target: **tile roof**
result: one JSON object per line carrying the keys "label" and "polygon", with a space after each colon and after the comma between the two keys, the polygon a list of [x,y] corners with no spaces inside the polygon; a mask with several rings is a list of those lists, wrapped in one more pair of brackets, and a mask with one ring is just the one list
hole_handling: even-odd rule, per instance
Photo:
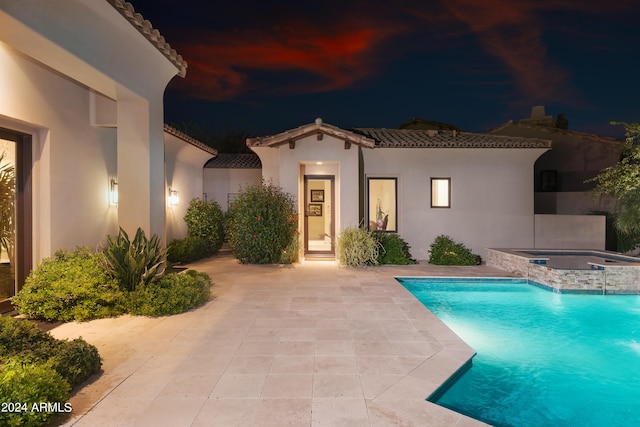
{"label": "tile roof", "polygon": [[215,148],[211,147],[192,137],[166,124],[164,126],[164,131],[202,150],[215,156],[219,153]]}
{"label": "tile roof", "polygon": [[351,130],[375,141],[375,148],[551,148],[551,140],[545,139],[504,136],[442,130],[393,129],[379,128],[356,128]]}
{"label": "tile roof", "polygon": [[262,166],[260,159],[256,153],[240,153],[236,154],[224,153],[219,153],[216,158],[210,160],[205,164],[204,168],[224,168],[247,169],[260,169]]}
{"label": "tile roof", "polygon": [[276,147],[285,144],[295,144],[296,141],[316,134],[319,141],[324,134],[331,136],[346,142],[344,143],[355,144],[367,148],[374,148],[375,144],[374,140],[346,129],[342,129],[335,126],[324,123],[319,117],[314,123],[303,125],[293,129],[285,131],[276,135],[252,138],[247,138],[246,142],[248,147]]}
{"label": "tile roof", "polygon": [[136,13],[132,4],[123,0],[106,0],[119,12],[168,59],[178,68],[180,77],[185,77],[186,73],[187,65],[186,61],[168,44],[158,30],[154,29],[150,21],[144,19],[140,13]]}

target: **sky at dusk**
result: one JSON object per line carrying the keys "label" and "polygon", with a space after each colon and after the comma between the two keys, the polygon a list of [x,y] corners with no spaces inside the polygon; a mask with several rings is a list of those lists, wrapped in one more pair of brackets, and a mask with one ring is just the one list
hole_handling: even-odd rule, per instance
{"label": "sky at dusk", "polygon": [[202,127],[247,132],[254,136],[269,135],[313,122],[316,117],[338,127],[395,127],[413,118],[451,123],[469,132],[485,132],[505,122],[528,117],[533,105],[544,105],[548,115],[566,114],[571,130],[623,137],[623,128],[611,126],[609,121],[640,122],[640,32],[638,28],[640,2],[633,0],[490,0],[304,1],[130,0],[137,12],[142,13],[188,63],[186,78],[174,77],[165,93],[165,121],[170,124],[197,123]]}

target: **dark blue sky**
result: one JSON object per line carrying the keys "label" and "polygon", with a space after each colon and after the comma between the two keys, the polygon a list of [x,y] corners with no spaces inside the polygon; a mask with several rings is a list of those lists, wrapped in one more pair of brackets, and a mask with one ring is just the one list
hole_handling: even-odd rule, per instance
{"label": "dark blue sky", "polygon": [[528,117],[532,106],[545,104],[548,115],[567,114],[570,130],[622,137],[623,129],[609,125],[610,121],[640,122],[640,32],[638,28],[640,1],[566,0],[419,0],[377,1],[327,0],[322,2],[272,1],[130,0],[134,6],[188,62],[187,78],[174,77],[165,94],[165,121],[170,124],[195,123],[220,130],[246,131],[259,137],[313,122],[316,117],[339,127],[394,127],[414,117],[450,123],[470,132],[484,132],[507,121]]}

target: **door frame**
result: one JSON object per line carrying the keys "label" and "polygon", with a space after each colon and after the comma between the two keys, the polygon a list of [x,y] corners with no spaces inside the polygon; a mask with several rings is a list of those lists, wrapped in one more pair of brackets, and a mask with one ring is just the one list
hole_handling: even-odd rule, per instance
{"label": "door frame", "polygon": [[[0,138],[15,142],[16,146],[15,174],[16,178],[16,219],[15,252],[15,265],[16,295],[22,288],[26,279],[32,268],[32,168],[32,136],[18,131],[0,127]],[[13,310],[10,299],[0,301],[0,313],[8,312]]]}
{"label": "door frame", "polygon": [[[335,256],[335,211],[335,175],[309,175],[305,174],[303,187],[304,195],[303,201],[304,217],[303,229],[304,249],[304,255],[321,256]],[[329,251],[325,251],[309,250],[308,243],[308,237],[309,228],[308,223],[309,211],[308,207],[311,202],[308,198],[309,198],[308,180],[326,180],[330,181],[331,197],[329,201],[331,209],[330,226],[331,245]]]}

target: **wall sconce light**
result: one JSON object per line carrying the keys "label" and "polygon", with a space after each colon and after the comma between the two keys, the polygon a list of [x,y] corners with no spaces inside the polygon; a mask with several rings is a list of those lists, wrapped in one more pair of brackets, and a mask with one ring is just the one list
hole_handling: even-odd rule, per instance
{"label": "wall sconce light", "polygon": [[178,191],[176,190],[172,190],[170,187],[169,189],[169,206],[173,207],[178,206],[179,202],[179,198]]}
{"label": "wall sconce light", "polygon": [[111,178],[109,188],[109,205],[112,206],[117,206],[118,204],[118,184],[116,180]]}

